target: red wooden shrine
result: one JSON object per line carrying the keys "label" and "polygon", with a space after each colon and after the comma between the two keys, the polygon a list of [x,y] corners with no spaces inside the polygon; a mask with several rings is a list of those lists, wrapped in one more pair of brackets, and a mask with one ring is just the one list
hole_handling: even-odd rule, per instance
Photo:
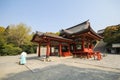
{"label": "red wooden shrine", "polygon": [[[46,33],[36,32],[36,33],[33,38],[32,41],[33,42],[37,42],[39,45],[38,56],[40,57],[41,56],[40,49],[41,46],[46,46],[46,57],[50,57],[48,56],[53,55],[57,52],[52,52],[51,49],[53,47],[58,49],[57,55],[58,54],[60,56],[70,56],[71,54],[70,49],[70,45],[73,41],[74,40],[64,38],[60,36],[50,33]],[[61,50],[64,48],[67,48],[66,51]]]}
{"label": "red wooden shrine", "polygon": [[41,53],[40,52],[40,46],[46,46],[47,50],[46,53],[46,57],[48,57],[53,54],[51,51],[51,47],[57,47],[58,49],[58,55],[61,56],[69,56],[71,55],[79,57],[84,57],[91,58],[93,55],[94,57],[99,55],[98,60],[100,60],[101,59],[100,52],[96,51],[93,51],[94,45],[96,41],[102,39],[102,37],[100,36],[91,28],[90,23],[89,21],[86,21],[82,23],[66,29],[62,29],[60,32],[60,35],[58,36],[54,34],[49,33],[45,33],[37,32],[36,33],[33,37],[32,42],[37,42],[39,45],[38,55],[39,57]]}

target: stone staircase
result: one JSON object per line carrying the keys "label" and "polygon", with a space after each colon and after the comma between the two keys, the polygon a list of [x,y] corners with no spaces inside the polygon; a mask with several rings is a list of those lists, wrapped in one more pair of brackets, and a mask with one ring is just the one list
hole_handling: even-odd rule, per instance
{"label": "stone staircase", "polygon": [[97,43],[94,48],[94,51],[100,51],[101,53],[105,53],[106,43],[102,40],[101,40],[98,42]]}

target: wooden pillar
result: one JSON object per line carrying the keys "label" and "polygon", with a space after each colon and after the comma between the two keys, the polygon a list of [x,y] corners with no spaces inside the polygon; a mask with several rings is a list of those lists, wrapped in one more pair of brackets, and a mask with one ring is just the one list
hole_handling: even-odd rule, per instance
{"label": "wooden pillar", "polygon": [[89,47],[91,49],[93,49],[93,45],[91,41],[90,40]]}
{"label": "wooden pillar", "polygon": [[94,46],[91,42],[91,48],[93,51]]}
{"label": "wooden pillar", "polygon": [[68,44],[68,51],[70,54],[70,44]]}
{"label": "wooden pillar", "polygon": [[40,44],[39,42],[38,49],[38,57],[42,56],[40,54]]}
{"label": "wooden pillar", "polygon": [[62,54],[62,44],[60,42],[59,47],[59,55],[61,58]]}
{"label": "wooden pillar", "polygon": [[70,48],[70,44],[68,44],[68,55],[66,56],[71,56]]}
{"label": "wooden pillar", "polygon": [[73,44],[73,52],[76,52],[76,44]]}
{"label": "wooden pillar", "polygon": [[87,42],[87,48],[90,49],[90,44],[91,43]]}
{"label": "wooden pillar", "polygon": [[84,52],[85,45],[85,41],[83,39],[82,41],[82,49]]}
{"label": "wooden pillar", "polygon": [[73,47],[73,57],[76,57],[76,44],[74,44]]}
{"label": "wooden pillar", "polygon": [[52,48],[50,44],[50,57],[52,54]]}
{"label": "wooden pillar", "polygon": [[85,45],[85,36],[82,36],[82,51],[84,51]]}
{"label": "wooden pillar", "polygon": [[47,45],[46,57],[47,59],[49,57],[50,53],[50,42],[48,42]]}

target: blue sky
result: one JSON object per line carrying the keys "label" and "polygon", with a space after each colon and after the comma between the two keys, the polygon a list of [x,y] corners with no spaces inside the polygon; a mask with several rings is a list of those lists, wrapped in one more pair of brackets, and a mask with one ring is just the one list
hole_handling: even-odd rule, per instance
{"label": "blue sky", "polygon": [[104,29],[107,26],[113,25],[120,24],[120,0],[0,0],[0,26],[4,26],[5,27],[11,24],[15,24],[24,23],[28,26],[30,26],[33,32],[37,31],[46,32],[56,32],[60,30],[61,29],[65,29],[72,26],[76,25],[89,19],[92,28],[96,31],[100,29]]}

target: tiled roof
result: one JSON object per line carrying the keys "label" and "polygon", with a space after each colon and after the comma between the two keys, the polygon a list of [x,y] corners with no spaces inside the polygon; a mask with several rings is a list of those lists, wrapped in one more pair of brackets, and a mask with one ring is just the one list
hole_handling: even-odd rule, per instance
{"label": "tiled roof", "polygon": [[83,32],[89,30],[89,26],[90,28],[89,24],[88,20],[84,22],[69,28],[61,30],[60,32],[61,34],[59,35],[62,35],[64,33],[70,34],[74,34],[79,32]]}
{"label": "tiled roof", "polygon": [[65,29],[74,33],[80,32],[85,30],[89,29],[89,24],[88,26],[89,22],[87,21],[86,21],[82,23],[74,26],[67,29]]}
{"label": "tiled roof", "polygon": [[45,36],[55,38],[59,39],[73,41],[70,39],[64,38],[61,36],[59,36],[55,34],[51,33],[49,33],[45,32],[47,33],[37,32],[35,33],[39,36]]}
{"label": "tiled roof", "polygon": [[90,24],[89,20],[88,20],[84,22],[69,28],[65,29],[66,30],[61,30],[60,33],[60,35],[64,37],[65,35],[69,35],[69,36],[73,34],[82,34],[83,32],[83,34],[87,32],[90,32],[94,35],[100,38],[103,38],[97,34],[90,26]]}
{"label": "tiled roof", "polygon": [[99,34],[104,33],[105,29],[101,29],[103,30],[98,30],[97,33]]}
{"label": "tiled roof", "polygon": [[92,35],[97,39],[101,39],[102,37],[97,34],[90,26],[90,24],[88,20],[84,22],[69,28],[68,28],[64,30],[63,28],[60,32],[60,36],[53,33],[48,33],[50,32],[45,33],[41,32],[36,32],[36,34],[34,34],[42,38],[43,37],[45,36],[50,39],[51,37],[52,40],[56,40],[57,39],[59,41],[73,41],[67,37],[75,34],[83,34],[88,32],[92,33],[90,34]]}

